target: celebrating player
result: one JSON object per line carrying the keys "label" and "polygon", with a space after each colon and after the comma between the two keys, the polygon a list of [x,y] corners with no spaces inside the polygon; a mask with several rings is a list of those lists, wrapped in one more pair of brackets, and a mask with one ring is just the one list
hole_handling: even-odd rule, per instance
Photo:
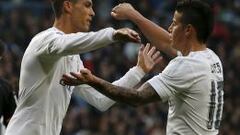
{"label": "celebrating player", "polygon": [[[141,105],[157,101],[168,101],[169,105],[167,128],[167,135],[217,135],[222,117],[223,105],[223,70],[221,62],[218,56],[211,50],[206,47],[207,40],[211,33],[213,26],[213,15],[209,6],[209,5],[199,0],[180,0],[177,4],[172,23],[169,28],[169,33],[151,22],[138,13],[129,3],[121,4],[113,9],[112,15],[121,19],[129,19],[136,23],[146,36],[155,46],[172,56],[177,56],[177,50],[181,51],[182,56],[180,55],[172,60],[160,74],[147,81],[138,89],[115,86],[91,74],[89,70],[85,69],[80,71],[80,73],[71,73],[71,75],[78,79],[78,84],[86,83],[95,88],[100,92],[117,101],[129,104],[135,106]],[[69,82],[73,81],[70,76],[64,75],[63,79]]]}
{"label": "celebrating player", "polygon": [[[53,27],[37,34],[31,41],[24,54],[23,59],[21,64],[19,100],[17,108],[6,130],[6,135],[59,135],[61,130],[63,119],[66,113],[71,97],[73,90],[79,90],[80,96],[90,104],[103,111],[107,109],[115,102],[101,94],[88,85],[75,87],[66,85],[59,81],[64,73],[74,72],[78,72],[83,68],[83,64],[79,56],[79,53],[87,52],[101,48],[115,41],[128,41],[139,42],[140,39],[138,34],[132,30],[125,28],[117,30],[110,28],[103,29],[97,32],[88,32],[94,12],[92,8],[92,0],[51,0],[56,17]],[[140,49],[138,64],[127,72],[126,75],[114,83],[115,85],[119,85],[131,88],[139,82],[146,72],[148,72],[155,64],[155,62],[159,60],[159,54],[154,47],[153,49],[149,49],[150,57],[145,57],[146,53],[142,53]]]}

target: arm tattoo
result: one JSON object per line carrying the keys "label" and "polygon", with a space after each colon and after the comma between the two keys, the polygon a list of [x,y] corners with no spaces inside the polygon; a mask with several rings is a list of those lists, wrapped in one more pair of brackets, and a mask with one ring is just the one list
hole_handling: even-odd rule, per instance
{"label": "arm tattoo", "polygon": [[106,81],[99,78],[96,78],[96,80],[90,84],[90,85],[103,94],[119,102],[125,103],[134,106],[136,106],[149,103],[152,102],[161,100],[160,99],[160,97],[152,87],[150,84],[146,83],[145,83],[138,89],[131,88],[127,88],[116,86]]}

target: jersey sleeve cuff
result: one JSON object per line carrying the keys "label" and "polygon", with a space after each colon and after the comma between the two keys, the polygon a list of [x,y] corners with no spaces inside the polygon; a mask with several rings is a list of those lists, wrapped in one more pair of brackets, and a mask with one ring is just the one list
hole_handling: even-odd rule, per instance
{"label": "jersey sleeve cuff", "polygon": [[131,73],[139,82],[146,74],[143,70],[143,69],[137,66],[134,67],[129,70],[133,73]]}
{"label": "jersey sleeve cuff", "polygon": [[161,76],[162,75],[157,75],[159,76],[156,76],[151,79],[147,81],[154,89],[158,94],[160,97],[162,101],[162,102],[166,102],[168,99],[171,93],[170,92],[164,83],[164,82],[161,78],[160,80]]}
{"label": "jersey sleeve cuff", "polygon": [[114,34],[116,30],[114,28],[110,27],[108,28],[106,28],[109,32],[108,36],[110,40],[110,41],[114,42],[115,40],[113,38]]}

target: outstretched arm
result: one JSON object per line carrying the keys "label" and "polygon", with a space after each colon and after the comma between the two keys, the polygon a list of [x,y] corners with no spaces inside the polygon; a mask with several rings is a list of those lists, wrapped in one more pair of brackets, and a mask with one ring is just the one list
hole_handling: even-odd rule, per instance
{"label": "outstretched arm", "polygon": [[124,28],[116,30],[112,28],[105,28],[107,29],[103,29],[96,32],[81,32],[69,34],[63,34],[57,31],[52,31],[56,33],[55,34],[49,33],[55,36],[50,36],[49,39],[46,39],[46,42],[50,42],[40,49],[40,54],[42,50],[43,52],[41,53],[46,54],[43,56],[62,56],[76,54],[83,53],[95,50],[106,46],[116,41],[132,42],[136,42],[138,43],[140,42],[140,38],[138,33],[128,28]]}
{"label": "outstretched arm", "polygon": [[157,48],[173,58],[177,56],[177,50],[173,49],[171,45],[170,33],[161,27],[157,25],[143,16],[128,3],[122,3],[113,8],[111,14],[115,19],[122,20],[129,20],[131,21],[138,26],[138,27],[146,37],[151,43],[153,45],[157,47]]}
{"label": "outstretched arm", "polygon": [[[80,85],[76,87],[75,88],[75,93],[81,97],[84,100],[96,108],[101,111],[105,111],[113,105],[114,105],[115,101],[110,98],[106,97],[106,96],[99,92],[94,88],[88,85]],[[132,68],[123,76],[123,77],[116,81],[111,84],[113,84],[117,86],[123,86],[127,88],[132,88],[138,84],[141,80],[145,74],[142,70],[142,69],[136,66]]]}
{"label": "outstretched arm", "polygon": [[[134,73],[140,74],[144,74],[149,72],[153,69],[155,65],[161,62],[162,58],[159,51],[158,50],[157,52],[155,47],[151,47],[149,43],[144,46],[142,45],[138,53],[138,61],[135,69],[139,71]],[[71,77],[66,74],[65,73],[62,77],[61,81],[60,79],[60,84],[64,85],[75,86],[83,84],[78,79],[74,78]],[[142,77],[144,77],[141,75],[136,75]],[[124,80],[130,79],[129,77]],[[132,80],[128,81],[131,82],[131,81]],[[142,72],[144,73],[139,73]],[[124,78],[123,76],[122,78]]]}
{"label": "outstretched arm", "polygon": [[[160,53],[158,51],[157,52],[155,47],[150,48],[150,44],[148,44],[144,47],[143,45],[139,51],[138,58],[137,66],[136,66],[128,71],[122,78],[112,83],[117,86],[123,86],[126,88],[132,88],[138,84],[141,80],[143,76],[151,70],[154,66],[155,65],[160,62],[162,57],[159,57]],[[94,88],[87,85],[82,85],[78,87],[82,89],[79,90],[79,95],[89,103],[94,106],[100,110],[105,111],[115,103],[114,101],[101,94],[97,92]],[[65,74],[62,79],[62,84],[69,85],[79,85],[83,83],[77,79],[72,77]]]}
{"label": "outstretched arm", "polygon": [[122,87],[114,85],[106,81],[95,76],[87,69],[82,69],[84,70],[81,70],[80,74],[75,73],[71,73],[72,77],[73,76],[83,83],[85,83],[93,87],[100,92],[105,95],[114,100],[134,106],[137,106],[149,103],[151,102],[160,101],[160,97],[159,96],[155,91],[150,84],[146,83],[143,84],[139,89],[129,88]]}

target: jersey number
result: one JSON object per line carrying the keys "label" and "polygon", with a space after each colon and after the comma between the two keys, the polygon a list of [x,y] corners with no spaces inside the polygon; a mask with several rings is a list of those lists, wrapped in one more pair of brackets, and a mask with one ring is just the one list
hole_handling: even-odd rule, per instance
{"label": "jersey number", "polygon": [[[218,82],[212,81],[211,84],[211,90],[210,101],[209,116],[209,120],[207,124],[207,128],[209,129],[213,129],[213,126],[215,129],[219,129],[220,125],[221,117],[222,119],[223,103],[223,81]],[[216,86],[217,84],[217,88]]]}

